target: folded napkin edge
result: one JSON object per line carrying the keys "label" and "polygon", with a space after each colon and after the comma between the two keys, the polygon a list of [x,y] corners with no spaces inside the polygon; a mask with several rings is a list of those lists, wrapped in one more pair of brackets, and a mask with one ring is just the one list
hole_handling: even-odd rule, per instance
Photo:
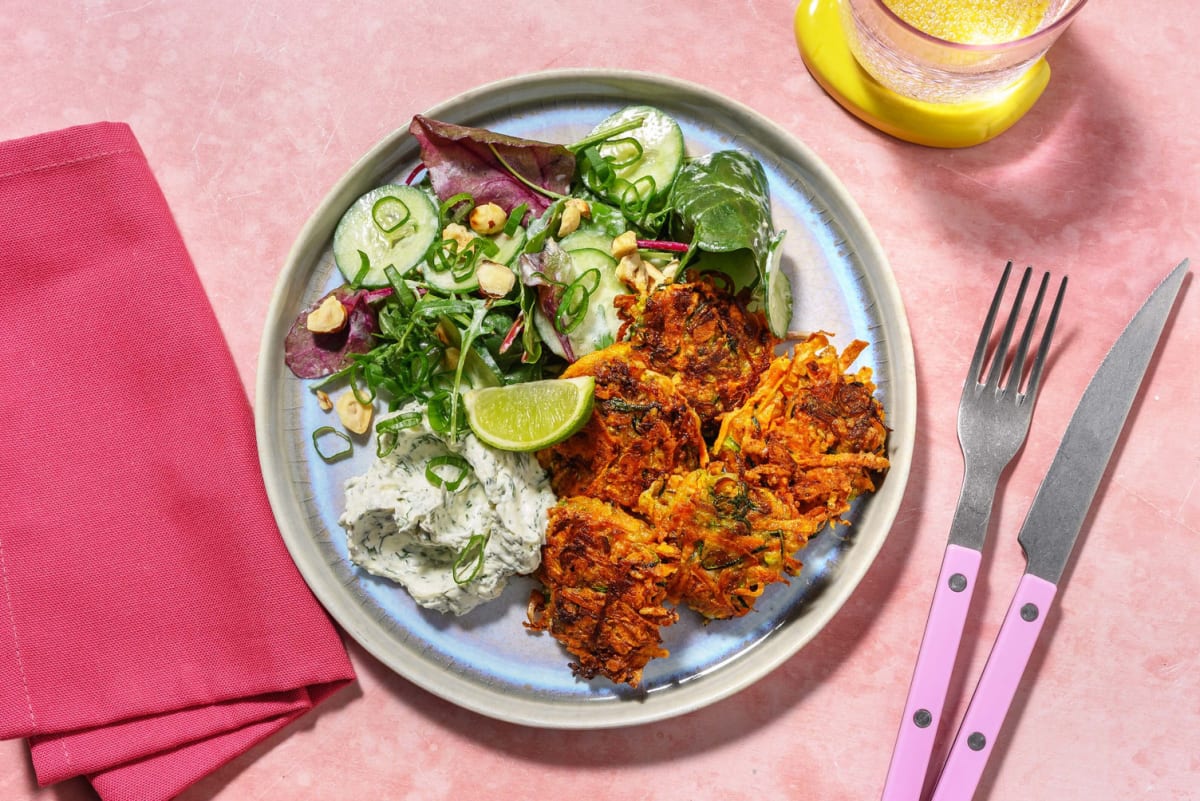
{"label": "folded napkin edge", "polygon": [[144,158],[144,153],[129,124],[121,121],[99,121],[40,133],[0,142],[0,180],[21,176],[40,171],[114,155],[131,154]]}

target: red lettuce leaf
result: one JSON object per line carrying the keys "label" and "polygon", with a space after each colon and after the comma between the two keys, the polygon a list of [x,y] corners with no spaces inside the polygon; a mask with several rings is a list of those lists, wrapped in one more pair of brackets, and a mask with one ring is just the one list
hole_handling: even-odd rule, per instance
{"label": "red lettuce leaf", "polygon": [[[371,303],[392,293],[390,288],[371,290],[352,290],[342,285],[300,313],[292,325],[285,339],[285,363],[298,378],[307,379],[327,376],[349,365],[351,354],[368,352],[373,345],[373,337],[378,328],[378,317]],[[330,333],[312,333],[305,325],[310,312],[314,311],[330,295],[337,297],[342,303],[348,314],[347,324],[339,331]]]}
{"label": "red lettuce leaf", "polygon": [[538,253],[520,255],[518,262],[522,281],[525,285],[535,288],[538,308],[550,323],[567,362],[574,362],[576,358],[569,336],[559,331],[555,323],[565,290],[566,284],[564,272],[570,268],[570,256],[552,240],[548,240],[544,249]]}
{"label": "red lettuce leaf", "polygon": [[420,144],[421,158],[427,169],[435,192],[441,201],[463,192],[471,193],[476,204],[492,202],[509,212],[524,202],[534,215],[541,214],[553,200],[532,189],[514,176],[501,160],[529,182],[557,194],[567,194],[575,169],[575,157],[565,146],[512,137],[486,130],[447,123],[416,115],[410,125],[410,131]]}

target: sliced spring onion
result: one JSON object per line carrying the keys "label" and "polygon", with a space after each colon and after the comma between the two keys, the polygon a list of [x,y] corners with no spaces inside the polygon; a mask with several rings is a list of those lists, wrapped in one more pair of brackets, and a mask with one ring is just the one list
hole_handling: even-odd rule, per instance
{"label": "sliced spring onion", "polygon": [[[364,406],[374,403],[376,395],[375,387],[372,382],[367,379],[366,372],[367,368],[362,360],[357,360],[353,362],[350,374],[349,386],[356,400]],[[360,388],[360,384],[365,386],[365,391]]]}
{"label": "sliced spring onion", "polygon": [[645,215],[648,211],[650,203],[657,189],[657,184],[653,176],[645,175],[632,182],[621,179],[614,183],[614,188],[620,184],[618,199],[620,211],[627,216],[638,217]]}
{"label": "sliced spring onion", "polygon": [[[319,457],[327,463],[335,462],[350,455],[353,450],[353,444],[351,439],[348,435],[332,426],[321,426],[314,430],[312,434],[313,445]],[[345,445],[343,449],[327,455],[321,447],[321,439],[331,436],[344,440]]]}
{"label": "sliced spring onion", "polygon": [[630,137],[621,138],[610,140],[607,144],[612,147],[616,147],[625,150],[632,149],[632,154],[624,158],[619,158],[615,156],[603,156],[615,170],[630,166],[638,162],[642,157],[644,153],[644,149],[641,143],[637,139]]}
{"label": "sliced spring onion", "polygon": [[385,234],[393,234],[410,219],[411,213],[408,206],[397,197],[390,195],[385,195],[374,202],[371,211],[371,218],[375,225]]}
{"label": "sliced spring onion", "polygon": [[452,394],[458,395],[446,387],[433,393],[428,399],[426,412],[431,429],[440,435],[452,437],[469,429],[464,410],[451,398]]}
{"label": "sliced spring onion", "polygon": [[392,289],[401,306],[406,309],[411,309],[418,299],[413,292],[403,280],[403,276],[394,265],[389,265],[384,269],[384,273]]}
{"label": "sliced spring onion", "polygon": [[511,237],[516,233],[528,211],[528,204],[522,202],[510,212],[503,231],[504,234]]}
{"label": "sliced spring onion", "polygon": [[376,453],[379,458],[387,456],[395,447],[398,441],[397,433],[401,430],[410,428],[420,423],[421,419],[421,414],[413,412],[386,418],[378,421],[375,427],[377,438]]}
{"label": "sliced spring onion", "polygon": [[[432,458],[426,464],[425,475],[430,484],[436,487],[445,489],[449,492],[453,492],[459,489],[471,472],[471,467],[469,462],[461,456],[453,454],[449,454]],[[438,468],[450,468],[453,472],[447,477],[438,472]]]}
{"label": "sliced spring onion", "polygon": [[471,536],[466,544],[458,554],[452,568],[452,576],[455,582],[461,586],[469,583],[478,577],[482,571],[485,559],[485,551],[490,535],[482,534],[476,534]]}
{"label": "sliced spring onion", "polygon": [[[443,227],[450,222],[461,222],[475,205],[473,195],[467,192],[463,192],[453,195],[439,205],[438,215]],[[461,211],[454,210],[461,206]]]}
{"label": "sliced spring onion", "polygon": [[569,334],[581,324],[589,308],[591,296],[598,287],[601,279],[599,269],[591,268],[567,285],[563,292],[555,318],[555,326],[560,333]]}
{"label": "sliced spring onion", "polygon": [[351,290],[357,290],[370,272],[371,268],[370,258],[366,252],[358,250],[360,258],[360,266],[350,283]]}
{"label": "sliced spring onion", "polygon": [[428,266],[435,272],[441,273],[450,270],[457,259],[459,246],[457,241],[452,239],[444,239],[435,242],[428,251],[427,258]]}
{"label": "sliced spring onion", "polygon": [[577,153],[605,141],[618,134],[641,127],[644,122],[644,117],[635,117],[619,125],[595,133],[567,147],[571,151]]}

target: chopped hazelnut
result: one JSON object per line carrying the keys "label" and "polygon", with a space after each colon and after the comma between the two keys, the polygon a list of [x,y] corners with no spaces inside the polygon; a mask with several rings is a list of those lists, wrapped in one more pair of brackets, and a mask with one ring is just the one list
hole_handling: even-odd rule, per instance
{"label": "chopped hazelnut", "polygon": [[587,202],[577,198],[569,198],[565,201],[557,236],[562,237],[577,230],[583,217],[590,218],[590,207]]}
{"label": "chopped hazelnut", "polygon": [[652,292],[665,281],[665,277],[662,271],[652,263],[647,262],[643,262],[645,270],[646,278],[647,292]]}
{"label": "chopped hazelnut", "polygon": [[333,295],[329,295],[320,303],[318,307],[308,314],[304,326],[312,333],[331,333],[340,330],[345,326],[348,315],[340,299]]}
{"label": "chopped hazelnut", "polygon": [[644,262],[635,251],[633,254],[623,256],[618,263],[616,270],[616,277],[632,289],[640,293],[646,293],[646,275]]}
{"label": "chopped hazelnut", "polygon": [[370,427],[373,411],[373,405],[360,403],[352,390],[348,390],[339,397],[336,403],[336,411],[344,427],[353,433],[364,434]]}
{"label": "chopped hazelnut", "polygon": [[491,260],[483,259],[476,268],[476,275],[481,293],[489,297],[496,298],[503,297],[509,293],[515,285],[516,277],[513,271],[505,265]]}
{"label": "chopped hazelnut", "polygon": [[636,252],[622,257],[618,263],[616,270],[616,277],[639,294],[646,294],[653,291],[666,280],[662,271],[654,265],[642,259],[640,255]]}
{"label": "chopped hazelnut", "polygon": [[442,230],[442,240],[452,240],[458,243],[459,253],[470,245],[476,236],[470,230],[458,223],[450,223]]}
{"label": "chopped hazelnut", "polygon": [[490,203],[477,206],[472,210],[469,216],[469,223],[472,230],[479,234],[488,235],[497,233],[503,229],[507,221],[507,214],[498,204]]}
{"label": "chopped hazelnut", "polygon": [[611,246],[611,254],[614,258],[619,260],[625,257],[637,253],[637,237],[635,232],[631,231],[626,231],[613,239]]}

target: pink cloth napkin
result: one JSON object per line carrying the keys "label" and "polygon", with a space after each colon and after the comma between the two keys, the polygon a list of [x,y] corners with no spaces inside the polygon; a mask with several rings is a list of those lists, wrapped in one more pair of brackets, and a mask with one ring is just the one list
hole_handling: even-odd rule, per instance
{"label": "pink cloth napkin", "polygon": [[28,738],[40,785],[83,774],[106,801],[169,798],[309,710],[354,677],[344,646],[288,556],[267,502],[256,451],[251,410],[226,343],[166,203],[132,132],[123,124],[97,123],[0,144],[0,376],[0,427],[0,739]]}

